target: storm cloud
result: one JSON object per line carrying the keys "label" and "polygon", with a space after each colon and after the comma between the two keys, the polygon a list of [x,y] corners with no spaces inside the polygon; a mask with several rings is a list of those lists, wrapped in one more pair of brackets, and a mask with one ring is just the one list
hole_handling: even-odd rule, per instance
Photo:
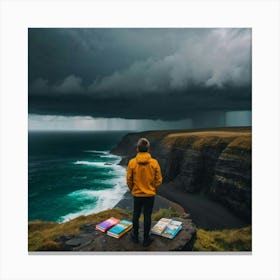
{"label": "storm cloud", "polygon": [[36,114],[73,115],[112,118],[176,120],[195,117],[210,112],[219,112],[251,110],[251,68],[252,64],[251,49],[251,29],[29,29],[29,113]]}

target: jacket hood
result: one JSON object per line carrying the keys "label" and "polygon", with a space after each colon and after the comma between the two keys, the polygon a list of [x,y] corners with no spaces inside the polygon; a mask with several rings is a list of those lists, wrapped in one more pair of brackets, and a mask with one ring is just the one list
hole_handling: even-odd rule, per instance
{"label": "jacket hood", "polygon": [[146,152],[139,152],[138,154],[137,152],[136,161],[139,164],[148,164],[151,159],[151,157],[150,153]]}

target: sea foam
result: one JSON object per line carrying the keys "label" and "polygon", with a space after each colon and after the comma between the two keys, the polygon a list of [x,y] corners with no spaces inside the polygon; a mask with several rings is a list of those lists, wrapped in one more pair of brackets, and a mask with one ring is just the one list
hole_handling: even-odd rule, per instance
{"label": "sea foam", "polygon": [[[124,186],[123,182],[118,182],[114,187],[110,189],[100,190],[96,190],[84,189],[73,192],[67,195],[73,199],[81,201],[85,201],[85,204],[83,208],[76,212],[68,214],[59,218],[58,222],[64,223],[77,217],[83,215],[88,215],[100,212],[101,211],[113,208],[120,200],[123,196],[127,190],[127,186]],[[92,201],[92,204],[87,202]]]}
{"label": "sea foam", "polygon": [[[116,155],[110,154],[102,154],[98,154],[96,160],[88,161],[90,160],[79,160],[74,162],[74,164],[88,165],[100,167],[107,167],[114,164],[118,164],[121,160],[121,157]],[[105,153],[105,151],[100,151],[103,153],[103,152]]]}
{"label": "sea foam", "polygon": [[101,150],[103,151],[99,150],[86,150],[83,152],[87,153],[91,153],[100,154],[106,155],[109,154],[110,151],[106,150]]}
{"label": "sea foam", "polygon": [[[67,194],[67,197],[72,200],[80,201],[83,205],[80,209],[72,213],[62,216],[58,220],[58,222],[63,223],[78,217],[82,215],[87,215],[100,212],[101,211],[112,208],[120,201],[127,190],[125,175],[126,175],[126,171],[124,167],[117,164],[121,161],[121,157],[115,155],[109,154],[104,153],[108,151],[93,151],[97,154],[103,155],[105,159],[113,159],[113,161],[102,161],[102,162],[83,160],[78,160],[72,163],[76,165],[81,165],[92,166],[92,168],[105,168],[109,171],[106,173],[112,175],[115,177],[102,180],[98,179],[94,180],[95,187],[89,188],[82,188]],[[98,184],[103,185],[101,184],[105,182],[113,187],[99,190],[94,189]]]}
{"label": "sea foam", "polygon": [[111,165],[110,164],[106,165],[106,162],[102,162],[90,161],[77,161],[75,162],[74,163],[74,164],[79,165],[86,165],[90,166],[106,168],[107,167],[111,167]]}

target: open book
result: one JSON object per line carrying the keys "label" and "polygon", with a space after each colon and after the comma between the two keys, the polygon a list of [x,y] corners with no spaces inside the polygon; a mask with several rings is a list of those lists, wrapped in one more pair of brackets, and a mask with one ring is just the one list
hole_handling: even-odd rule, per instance
{"label": "open book", "polygon": [[165,237],[171,239],[173,239],[178,233],[182,228],[182,222],[170,219],[164,218],[162,218],[152,227],[151,232],[151,233]]}
{"label": "open book", "polygon": [[157,235],[161,235],[166,228],[168,224],[172,221],[172,219],[162,218],[152,227],[151,232],[152,233]]}

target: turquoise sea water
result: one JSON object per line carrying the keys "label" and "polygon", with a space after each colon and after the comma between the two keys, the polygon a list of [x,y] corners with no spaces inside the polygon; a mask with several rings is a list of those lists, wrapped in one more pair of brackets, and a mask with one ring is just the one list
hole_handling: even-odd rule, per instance
{"label": "turquoise sea water", "polygon": [[110,150],[119,142],[126,132],[29,132],[28,145],[28,220],[37,220],[64,222],[80,215],[85,215],[101,211],[115,206],[123,196],[127,189],[125,182],[125,169],[118,165],[120,157],[110,154]]}

